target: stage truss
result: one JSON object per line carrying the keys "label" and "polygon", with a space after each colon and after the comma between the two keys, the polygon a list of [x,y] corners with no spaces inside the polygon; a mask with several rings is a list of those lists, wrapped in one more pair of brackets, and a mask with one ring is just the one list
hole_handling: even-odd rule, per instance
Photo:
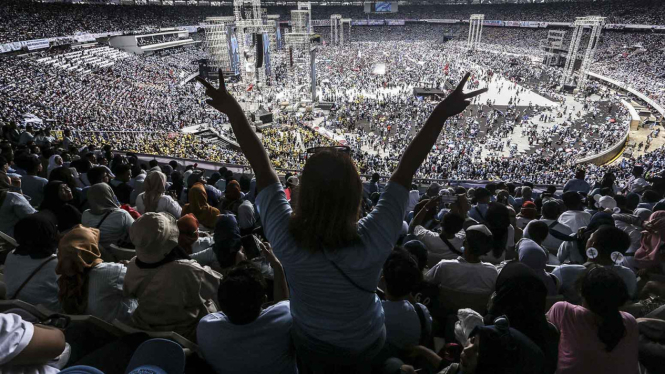
{"label": "stage truss", "polygon": [[591,31],[587,46],[580,68],[577,86],[579,90],[585,89],[588,75],[588,70],[594,58],[600,36],[603,28],[606,22],[606,18],[598,16],[590,16],[588,17],[578,17],[574,24],[574,29],[565,65],[560,84],[562,89],[566,86],[572,86],[575,82],[575,65],[585,29],[590,27]]}
{"label": "stage truss", "polygon": [[467,50],[476,50],[481,41],[484,18],[484,14],[472,14],[469,21],[469,33],[467,43]]}
{"label": "stage truss", "polygon": [[[306,84],[310,87],[309,98],[312,102],[316,101],[316,74],[315,70],[316,48],[312,48],[311,38],[312,34],[307,31],[309,28],[309,10],[291,10],[291,32],[285,33],[285,40],[288,50],[288,61],[287,65],[288,69],[289,82],[295,86],[292,92],[292,100],[297,101],[302,100],[300,87]],[[302,70],[309,71],[309,74],[300,74],[298,67]]]}
{"label": "stage truss", "polygon": [[544,51],[545,55],[544,62],[546,66],[551,66],[559,64],[560,53],[558,51],[563,50],[563,41],[565,37],[566,31],[558,30],[549,30],[547,39],[540,40],[540,49]]}
{"label": "stage truss", "polygon": [[229,50],[231,41],[229,39],[230,34],[229,27],[232,27],[235,21],[235,17],[231,16],[227,17],[210,17],[205,20],[209,26],[205,28],[205,47],[210,55],[209,66],[227,72],[234,71]]}

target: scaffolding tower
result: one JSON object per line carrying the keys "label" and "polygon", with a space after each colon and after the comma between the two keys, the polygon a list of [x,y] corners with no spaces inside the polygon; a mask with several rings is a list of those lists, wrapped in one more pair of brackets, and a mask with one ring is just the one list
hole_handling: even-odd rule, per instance
{"label": "scaffolding tower", "polygon": [[[330,44],[333,45],[338,45],[339,39],[339,29],[342,28],[342,16],[339,14],[332,14],[330,20],[330,27],[331,25],[330,34]],[[343,33],[343,28],[342,31]]]}
{"label": "scaffolding tower", "polygon": [[314,30],[312,30],[311,13],[311,2],[307,1],[308,2],[298,2],[297,5],[298,6],[298,10],[306,10],[308,13],[308,15],[307,32],[310,33]]}
{"label": "scaffolding tower", "polygon": [[[288,59],[287,68],[289,80],[291,84],[295,85],[295,89],[290,91],[295,96],[291,97],[296,101],[301,100],[299,87],[306,84],[310,87],[309,94],[309,98],[312,102],[316,102],[316,76],[315,69],[316,49],[311,46],[311,34],[307,31],[309,22],[308,11],[302,10],[291,10],[291,32],[286,33],[284,37],[288,50]],[[304,70],[308,70],[310,74],[300,74]]]}
{"label": "scaffolding tower", "polygon": [[[255,63],[259,57],[254,47],[259,41],[255,39],[265,34],[269,34],[277,31],[267,21],[267,16],[261,8],[261,0],[234,0],[234,12],[236,31],[236,36],[238,44],[238,51],[240,63],[240,74],[242,81],[248,84],[258,84],[262,85],[266,83],[268,79],[272,80],[274,74],[271,70],[271,77],[266,77],[265,72],[265,64],[260,68],[255,67]],[[263,51],[259,51],[258,53],[263,53]]]}
{"label": "scaffolding tower", "polygon": [[588,17],[577,17],[574,25],[574,29],[564,69],[561,80],[561,86],[562,90],[566,86],[574,86],[575,82],[575,65],[585,29],[590,27],[591,31],[586,50],[583,57],[579,72],[579,76],[577,84],[577,88],[581,90],[585,89],[588,74],[588,70],[594,58],[600,36],[603,28],[606,22],[606,18],[598,16],[590,16]]}
{"label": "scaffolding tower", "polygon": [[349,33],[348,39],[350,43],[351,25],[352,18],[344,18],[340,20],[341,33],[340,34],[340,45],[344,45],[344,24],[348,24],[348,35]]}
{"label": "scaffolding tower", "polygon": [[230,46],[231,42],[229,39],[232,32],[231,29],[236,17],[231,16],[229,17],[212,17],[206,18],[206,22],[209,26],[205,28],[205,46],[210,56],[208,65],[216,69],[220,69],[227,73],[233,72],[235,76],[235,70],[232,61],[231,50]]}
{"label": "scaffolding tower", "polygon": [[469,21],[469,33],[467,43],[467,50],[476,50],[478,46],[481,41],[484,18],[484,14],[472,14]]}

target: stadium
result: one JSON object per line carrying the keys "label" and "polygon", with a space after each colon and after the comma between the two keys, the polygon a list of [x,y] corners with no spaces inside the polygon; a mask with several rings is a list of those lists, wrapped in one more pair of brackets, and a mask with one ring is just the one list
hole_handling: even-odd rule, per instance
{"label": "stadium", "polygon": [[0,301],[2,351],[0,372],[17,373],[478,373],[656,373],[662,371],[665,320],[665,136],[665,3],[657,0],[432,0],[372,1],[160,0],[4,0],[0,6]]}

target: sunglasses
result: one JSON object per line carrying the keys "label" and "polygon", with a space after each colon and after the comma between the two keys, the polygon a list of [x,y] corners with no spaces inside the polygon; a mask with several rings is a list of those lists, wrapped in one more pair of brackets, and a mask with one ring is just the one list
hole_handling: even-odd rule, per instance
{"label": "sunglasses", "polygon": [[351,150],[349,146],[323,146],[321,147],[316,147],[308,148],[306,151],[307,154],[315,154],[324,151],[330,151],[343,152],[349,154],[351,153]]}

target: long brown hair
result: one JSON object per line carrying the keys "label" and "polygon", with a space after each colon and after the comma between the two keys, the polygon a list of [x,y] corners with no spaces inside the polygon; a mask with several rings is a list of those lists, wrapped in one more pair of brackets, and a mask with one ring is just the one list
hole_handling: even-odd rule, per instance
{"label": "long brown hair", "polygon": [[292,200],[294,208],[289,225],[289,231],[299,245],[310,251],[315,252],[324,248],[332,250],[350,245],[359,240],[357,225],[362,198],[363,188],[358,172],[353,162],[347,153],[332,150],[324,150],[316,153],[309,157],[302,173],[298,190]]}

